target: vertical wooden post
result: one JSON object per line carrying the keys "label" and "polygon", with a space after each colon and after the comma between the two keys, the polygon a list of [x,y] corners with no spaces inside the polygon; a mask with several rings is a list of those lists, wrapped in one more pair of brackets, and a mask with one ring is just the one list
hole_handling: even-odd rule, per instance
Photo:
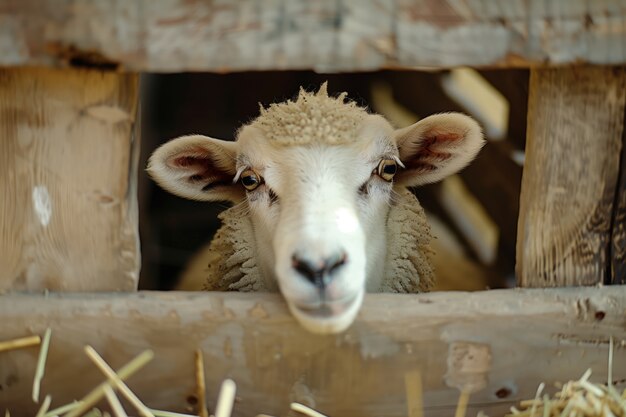
{"label": "vertical wooden post", "polygon": [[136,198],[135,194],[137,138],[133,137],[137,103],[137,75],[72,69],[61,70],[16,68],[0,70],[0,214],[0,290],[16,290],[115,291],[136,289],[139,267]]}
{"label": "vertical wooden post", "polygon": [[551,69],[535,69],[531,71],[526,152],[526,161],[523,174],[518,231],[516,271],[519,285],[523,287],[547,287],[573,285],[592,285],[604,282],[609,272],[611,231],[616,188],[618,180],[626,93],[626,72],[622,69],[603,67],[572,67]]}
{"label": "vertical wooden post", "polygon": [[[624,128],[622,134],[622,145],[620,173],[615,196],[615,205],[613,215],[611,238],[611,273],[609,279],[606,283],[611,284],[626,284],[626,128]],[[624,123],[626,126],[626,111],[624,114]]]}

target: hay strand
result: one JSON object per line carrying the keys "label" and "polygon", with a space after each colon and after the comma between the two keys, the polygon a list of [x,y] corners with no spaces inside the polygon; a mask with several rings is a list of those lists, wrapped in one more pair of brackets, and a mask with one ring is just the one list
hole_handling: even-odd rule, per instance
{"label": "hay strand", "polygon": [[115,393],[111,387],[112,386],[107,386],[104,388],[105,396],[112,410],[116,417],[128,417],[119,400]]}
{"label": "hay strand", "polygon": [[37,335],[31,336],[0,342],[0,352],[28,347],[38,345],[41,343],[41,337]]}
{"label": "hay strand", "polygon": [[33,383],[32,394],[32,398],[35,403],[39,403],[39,398],[41,381],[43,378],[45,370],[45,365],[47,358],[51,333],[51,329],[47,328],[42,341],[41,345],[34,378]]}
{"label": "hay strand", "polygon": [[225,379],[222,383],[219,394],[215,411],[215,417],[230,417],[232,412],[236,391],[236,385],[234,381],[230,379]]}
{"label": "hay strand", "polygon": [[531,414],[530,412],[531,417],[535,417],[535,413],[537,408],[538,403],[540,402],[539,400],[543,391],[545,387],[545,383],[541,382],[539,386],[536,393],[531,409]]}
{"label": "hay strand", "polygon": [[[150,411],[128,387],[109,365],[104,360],[91,346],[88,345],[84,348],[87,355],[109,380],[137,410],[142,415],[145,417],[155,417]],[[104,389],[106,393],[106,387]]]}
{"label": "hay strand", "polygon": [[306,415],[310,417],[328,417],[311,408],[299,403],[291,403],[290,406],[291,410],[295,411],[302,414]]}
{"label": "hay strand", "polygon": [[423,417],[424,413],[423,410],[423,399],[422,395],[423,389],[421,375],[419,371],[415,370],[416,371],[409,372],[405,374],[405,385],[408,417]]}
{"label": "hay strand", "polygon": [[74,401],[74,402],[64,405],[52,410],[48,411],[44,416],[45,417],[50,417],[59,416],[69,412],[78,407],[81,403],[77,401]]}
{"label": "hay strand", "polygon": [[[91,407],[93,407],[104,395],[104,388],[111,385],[108,380],[99,385],[86,395],[80,402],[80,406],[76,407],[64,417],[77,417],[81,415]],[[125,380],[144,366],[155,356],[152,350],[147,350],[143,352],[117,371],[117,375],[121,380]]]}
{"label": "hay strand", "polygon": [[150,410],[154,415],[156,417],[196,417],[198,416],[186,414],[167,411],[151,409]]}
{"label": "hay strand", "polygon": [[207,408],[206,395],[206,388],[204,368],[203,355],[201,350],[197,349],[195,353],[196,377],[196,381],[198,404],[198,413],[199,417],[209,417]]}
{"label": "hay strand", "polygon": [[49,408],[49,407],[51,403],[51,396],[47,395],[44,400],[41,406],[36,414],[36,417],[44,417],[45,414]]}
{"label": "hay strand", "polygon": [[463,390],[460,394],[455,413],[455,417],[465,417],[470,395],[469,391],[468,391]]}
{"label": "hay strand", "polygon": [[608,365],[607,380],[608,378],[607,385],[609,387],[611,387],[613,382],[613,360],[614,342],[612,334],[609,339]]}

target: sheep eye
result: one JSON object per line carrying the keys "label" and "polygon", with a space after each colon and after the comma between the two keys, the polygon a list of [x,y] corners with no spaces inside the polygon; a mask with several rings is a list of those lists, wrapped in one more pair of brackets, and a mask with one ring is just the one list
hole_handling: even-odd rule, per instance
{"label": "sheep eye", "polygon": [[376,171],[377,175],[381,177],[384,180],[390,182],[392,181],[397,171],[397,162],[392,159],[382,159],[379,164]]}
{"label": "sheep eye", "polygon": [[257,173],[252,170],[245,170],[242,174],[240,180],[242,184],[247,191],[252,191],[258,187],[262,183],[262,179]]}

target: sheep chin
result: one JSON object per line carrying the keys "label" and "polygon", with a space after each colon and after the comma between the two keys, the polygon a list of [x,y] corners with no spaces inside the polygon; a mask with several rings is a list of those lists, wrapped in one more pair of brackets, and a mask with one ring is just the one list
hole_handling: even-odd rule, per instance
{"label": "sheep chin", "polygon": [[300,324],[303,327],[309,332],[319,334],[336,334],[345,331],[354,321],[361,307],[364,296],[364,289],[356,295],[354,299],[346,309],[339,314],[326,317],[317,317],[307,313],[300,309],[295,305],[287,300],[287,304],[292,314]]}

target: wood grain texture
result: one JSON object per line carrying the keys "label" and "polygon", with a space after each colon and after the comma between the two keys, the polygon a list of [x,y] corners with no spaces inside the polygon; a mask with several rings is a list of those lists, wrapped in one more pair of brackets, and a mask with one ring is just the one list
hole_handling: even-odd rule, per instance
{"label": "wood grain texture", "polygon": [[[615,338],[614,379],[626,378],[626,311],[626,287],[606,288],[507,290],[473,293],[436,293],[417,295],[369,294],[357,321],[345,334],[320,337],[305,332],[290,315],[281,297],[273,294],[204,293],[66,294],[0,296],[0,341],[44,332],[48,326],[53,330],[41,394],[52,394],[53,407],[84,395],[103,378],[83,352],[83,345],[90,344],[116,369],[146,348],[154,349],[156,359],[127,383],[149,407],[185,411],[188,396],[195,393],[194,353],[197,348],[203,350],[209,410],[213,412],[220,382],[227,377],[233,378],[239,386],[234,416],[253,416],[260,412],[277,416],[286,416],[290,400],[312,405],[330,416],[406,416],[405,373],[420,371],[424,389],[426,416],[452,416],[461,387],[472,391],[468,416],[482,409],[489,415],[502,415],[515,401],[533,397],[540,381],[551,389],[554,382],[580,377],[589,366],[594,370],[593,381],[606,381],[609,335]],[[9,407],[12,416],[31,415],[36,406],[29,397],[37,354],[36,347],[0,353],[0,406]]]}
{"label": "wood grain texture", "polygon": [[598,67],[547,69],[532,70],[530,81],[526,159],[523,173],[518,233],[516,273],[519,285],[525,287],[541,287],[600,284],[604,282],[609,268],[612,215],[619,170],[623,120],[626,98],[626,74],[625,70]]}
{"label": "wood grain texture", "polygon": [[422,66],[452,67],[461,65],[520,67],[573,63],[618,64],[626,62],[626,5],[620,0],[589,1],[585,0],[469,0],[325,0],[312,2],[304,0],[239,1],[139,0],[47,0],[2,0],[0,4],[0,65],[72,65],[150,71],[180,72],[185,70],[230,71],[273,69],[314,69],[320,71],[350,71]]}
{"label": "wood grain texture", "polygon": [[622,143],[620,173],[618,183],[616,189],[612,225],[610,249],[611,251],[611,268],[609,280],[608,284],[626,284],[626,111],[624,117],[624,123],[622,126]]}
{"label": "wood grain texture", "polygon": [[136,289],[139,267],[136,196],[136,159],[138,142],[133,135],[136,114],[137,76],[81,70],[19,69],[0,69],[0,201],[0,290],[14,290],[115,291]]}

